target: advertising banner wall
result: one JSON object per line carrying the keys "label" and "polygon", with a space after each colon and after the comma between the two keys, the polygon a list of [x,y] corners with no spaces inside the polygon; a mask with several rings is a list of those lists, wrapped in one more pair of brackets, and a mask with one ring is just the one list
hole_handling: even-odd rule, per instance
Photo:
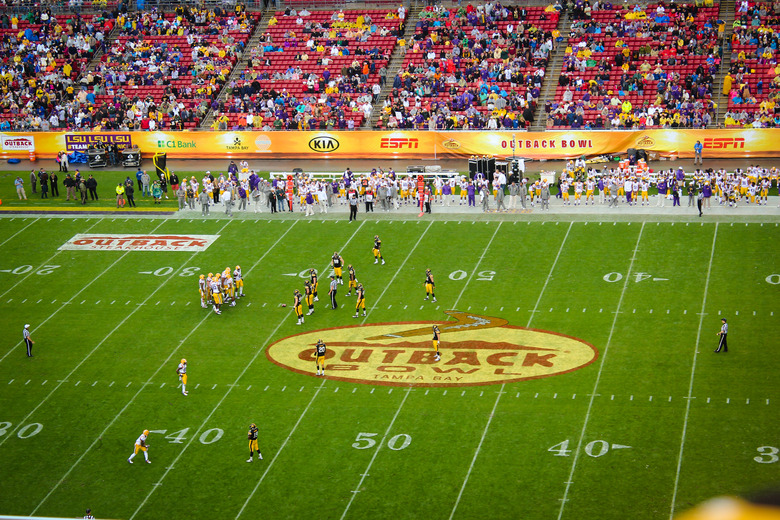
{"label": "advertising banner wall", "polygon": [[704,147],[704,156],[709,158],[746,157],[780,157],[780,129],[670,130],[635,131],[563,131],[541,132],[481,131],[440,132],[436,131],[286,131],[256,132],[250,131],[228,132],[195,131],[191,132],[118,132],[70,133],[64,132],[12,133],[0,134],[2,145],[1,158],[26,157],[32,150],[39,158],[54,158],[59,151],[85,151],[88,146],[98,141],[115,143],[120,148],[138,146],[146,158],[158,152],[166,153],[170,158],[255,158],[266,157],[270,159],[299,158],[305,159],[394,158],[408,159],[465,157],[476,155],[513,156],[534,159],[557,159],[625,153],[629,148],[642,149],[664,156],[693,157],[695,142],[700,139]]}

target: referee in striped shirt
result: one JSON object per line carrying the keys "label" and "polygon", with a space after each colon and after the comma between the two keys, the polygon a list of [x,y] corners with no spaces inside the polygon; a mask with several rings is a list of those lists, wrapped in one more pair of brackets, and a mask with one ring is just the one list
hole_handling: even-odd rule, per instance
{"label": "referee in striped shirt", "polygon": [[726,318],[722,318],[722,325],[721,330],[716,334],[720,336],[718,347],[715,351],[717,353],[721,352],[721,348],[724,352],[728,352],[727,342],[728,326]]}
{"label": "referee in striped shirt", "polygon": [[25,324],[23,331],[23,337],[26,345],[27,353],[27,357],[33,357],[32,352],[32,347],[34,342],[31,338],[30,328],[30,324]]}
{"label": "referee in striped shirt", "polygon": [[338,283],[334,275],[330,275],[330,286],[329,293],[331,300],[331,308],[335,310],[338,306],[336,300],[336,298]]}

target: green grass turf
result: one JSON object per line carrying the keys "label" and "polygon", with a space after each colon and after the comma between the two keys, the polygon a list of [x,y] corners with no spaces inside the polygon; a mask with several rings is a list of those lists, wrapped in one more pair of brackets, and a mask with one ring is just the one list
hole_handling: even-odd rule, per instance
{"label": "green grass turf", "polygon": [[[222,219],[0,218],[0,310],[6,331],[0,352],[0,463],[3,470],[0,514],[73,517],[91,507],[100,518],[385,518],[664,519],[681,510],[713,496],[754,491],[780,480],[780,462],[756,463],[759,446],[780,447],[776,432],[780,387],[777,383],[778,286],[767,282],[767,276],[780,273],[777,223],[715,223],[539,221],[373,220],[350,224],[340,221]],[[306,331],[364,323],[351,317],[354,300],[340,287],[340,310],[327,310],[327,266],[334,249],[354,266],[367,291],[368,323],[448,320],[443,310],[454,309],[507,319],[511,325],[563,333],[591,343],[600,355],[591,365],[566,374],[506,384],[447,388],[385,386],[332,380],[294,373],[268,361],[264,350],[273,341]],[[217,233],[221,237],[205,252],[111,252],[57,251],[75,233]],[[194,266],[203,273],[241,264],[248,296],[219,316],[199,307],[196,278],[182,270]],[[292,290],[303,286],[299,273],[312,266],[320,270],[320,302],[299,328],[291,312]],[[126,463],[134,441],[144,428],[167,431],[150,435],[152,465]],[[264,461],[247,464],[246,431],[250,422],[258,423]],[[189,359],[190,395],[184,398],[176,388],[175,366],[181,357]],[[730,318],[730,353],[713,354],[721,315]],[[434,271],[438,303],[422,302],[424,269]],[[27,359],[20,341],[23,323],[32,323],[36,357]],[[374,265],[370,250],[374,234],[382,236],[387,265]],[[352,447],[361,432],[377,443],[366,450]],[[144,273],[166,267],[174,270],[167,277]],[[444,333],[442,351],[446,362],[448,334]]]}

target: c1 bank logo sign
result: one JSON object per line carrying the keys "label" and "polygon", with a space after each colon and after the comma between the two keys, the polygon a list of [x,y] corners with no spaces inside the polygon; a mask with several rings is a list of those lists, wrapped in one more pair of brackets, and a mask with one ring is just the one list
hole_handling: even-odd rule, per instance
{"label": "c1 bank logo sign", "polygon": [[326,366],[327,378],[343,381],[394,386],[444,387],[501,384],[558,375],[585,367],[597,359],[598,351],[591,345],[579,339],[552,332],[511,326],[504,319],[454,311],[445,311],[457,321],[438,323],[441,331],[440,361],[435,361],[432,346],[432,326],[438,322],[385,323],[340,327],[307,332],[284,338],[269,346],[265,355],[275,364],[301,374],[315,375],[314,347],[319,338],[327,344]]}
{"label": "c1 bank logo sign", "polygon": [[162,139],[158,139],[157,144],[158,148],[165,149],[163,148],[174,149],[196,149],[196,142],[193,140],[180,140],[170,139],[166,140]]}

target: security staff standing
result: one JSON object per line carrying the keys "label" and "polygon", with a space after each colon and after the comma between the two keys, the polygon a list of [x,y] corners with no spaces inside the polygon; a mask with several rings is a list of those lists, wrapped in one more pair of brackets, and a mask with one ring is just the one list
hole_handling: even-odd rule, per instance
{"label": "security staff standing", "polygon": [[728,352],[727,341],[728,326],[726,318],[722,318],[722,326],[720,331],[716,334],[720,336],[718,347],[715,351],[715,353],[719,353],[722,348],[724,352]]}
{"label": "security staff standing", "polygon": [[30,328],[30,324],[25,324],[23,331],[23,337],[26,345],[27,353],[27,357],[33,357],[32,352],[32,346],[34,342],[31,338]]}
{"label": "security staff standing", "polygon": [[335,275],[330,275],[330,286],[329,293],[331,301],[331,308],[335,310],[338,306],[336,301],[336,297],[338,284],[337,280],[335,279]]}

